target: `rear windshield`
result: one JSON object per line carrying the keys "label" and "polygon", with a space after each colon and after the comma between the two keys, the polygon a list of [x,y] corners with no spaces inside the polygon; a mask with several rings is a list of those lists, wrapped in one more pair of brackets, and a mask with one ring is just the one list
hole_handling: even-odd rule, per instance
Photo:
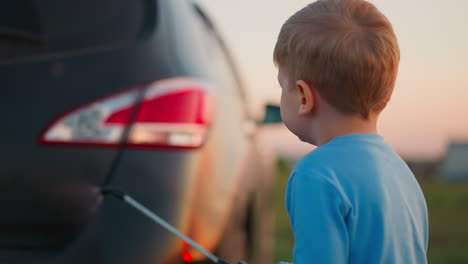
{"label": "rear windshield", "polygon": [[80,0],[76,1],[56,0],[0,0],[0,61],[22,58],[59,52],[116,45],[138,39],[143,32],[146,17],[147,0]]}

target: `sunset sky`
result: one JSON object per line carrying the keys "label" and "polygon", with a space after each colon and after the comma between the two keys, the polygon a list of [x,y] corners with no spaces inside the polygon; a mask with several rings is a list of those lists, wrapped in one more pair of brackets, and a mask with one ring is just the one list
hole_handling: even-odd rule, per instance
{"label": "sunset sky", "polygon": [[[392,100],[382,115],[379,125],[379,131],[392,146],[406,158],[436,158],[443,155],[447,143],[451,140],[468,140],[468,18],[466,13],[468,9],[468,1],[464,0],[391,0],[371,0],[392,22],[399,41],[401,52],[400,70]],[[231,50],[241,71],[252,98],[252,110],[259,112],[264,102],[279,102],[280,89],[276,79],[277,72],[272,61],[272,52],[280,27],[285,20],[296,11],[311,2],[302,0],[198,0],[215,22]],[[311,148],[285,131],[276,131],[273,135],[281,137],[282,144],[276,144],[275,148],[287,153],[303,153]]]}

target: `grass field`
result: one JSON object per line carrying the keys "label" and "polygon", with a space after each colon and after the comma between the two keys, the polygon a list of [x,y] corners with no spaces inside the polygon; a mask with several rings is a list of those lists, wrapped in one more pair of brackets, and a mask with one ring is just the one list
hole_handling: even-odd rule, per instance
{"label": "grass field", "polygon": [[[428,255],[428,264],[463,264],[468,263],[468,185],[454,185],[437,182],[422,182],[421,186],[425,195],[428,207],[430,232]],[[293,239],[289,224],[289,220],[284,207],[284,193],[290,171],[290,167],[283,161],[278,161],[279,177],[275,187],[276,235],[274,254],[274,261],[292,261],[291,257],[293,244]]]}

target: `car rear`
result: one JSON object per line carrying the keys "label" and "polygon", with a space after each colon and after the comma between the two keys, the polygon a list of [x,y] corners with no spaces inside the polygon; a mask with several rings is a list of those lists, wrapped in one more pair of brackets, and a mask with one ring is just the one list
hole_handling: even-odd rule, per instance
{"label": "car rear", "polygon": [[[116,200],[104,199],[98,192],[103,185],[121,186],[164,218],[182,229],[187,228],[187,210],[190,193],[189,189],[199,149],[207,136],[210,120],[212,90],[201,74],[187,70],[175,62],[172,48],[174,36],[167,27],[169,4],[165,1],[146,0],[64,1],[57,0],[25,1],[3,1],[0,11],[0,64],[2,128],[0,132],[3,142],[0,152],[0,211],[0,262],[5,263],[141,263],[168,260],[182,245],[167,233]],[[186,58],[186,63],[196,63],[194,58]]]}

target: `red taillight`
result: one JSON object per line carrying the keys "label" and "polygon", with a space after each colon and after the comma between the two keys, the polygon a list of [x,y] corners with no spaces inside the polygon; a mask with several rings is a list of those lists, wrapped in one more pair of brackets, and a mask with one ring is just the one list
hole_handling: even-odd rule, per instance
{"label": "red taillight", "polygon": [[184,241],[182,243],[182,250],[181,256],[184,262],[187,263],[191,263],[195,260],[190,252],[190,247],[188,243]]}
{"label": "red taillight", "polygon": [[181,256],[184,262],[189,263],[193,262],[193,257],[189,251],[186,251],[182,252]]}
{"label": "red taillight", "polygon": [[[213,99],[210,93],[210,88],[208,84],[197,79],[191,78],[173,78],[154,82],[146,86],[113,96],[88,104],[73,111],[54,122],[41,136],[41,142],[48,144],[69,144],[117,146],[122,139],[123,133],[131,125],[126,144],[131,147],[161,147],[194,148],[201,146],[206,138],[213,112]],[[144,92],[141,101],[137,98]]]}

